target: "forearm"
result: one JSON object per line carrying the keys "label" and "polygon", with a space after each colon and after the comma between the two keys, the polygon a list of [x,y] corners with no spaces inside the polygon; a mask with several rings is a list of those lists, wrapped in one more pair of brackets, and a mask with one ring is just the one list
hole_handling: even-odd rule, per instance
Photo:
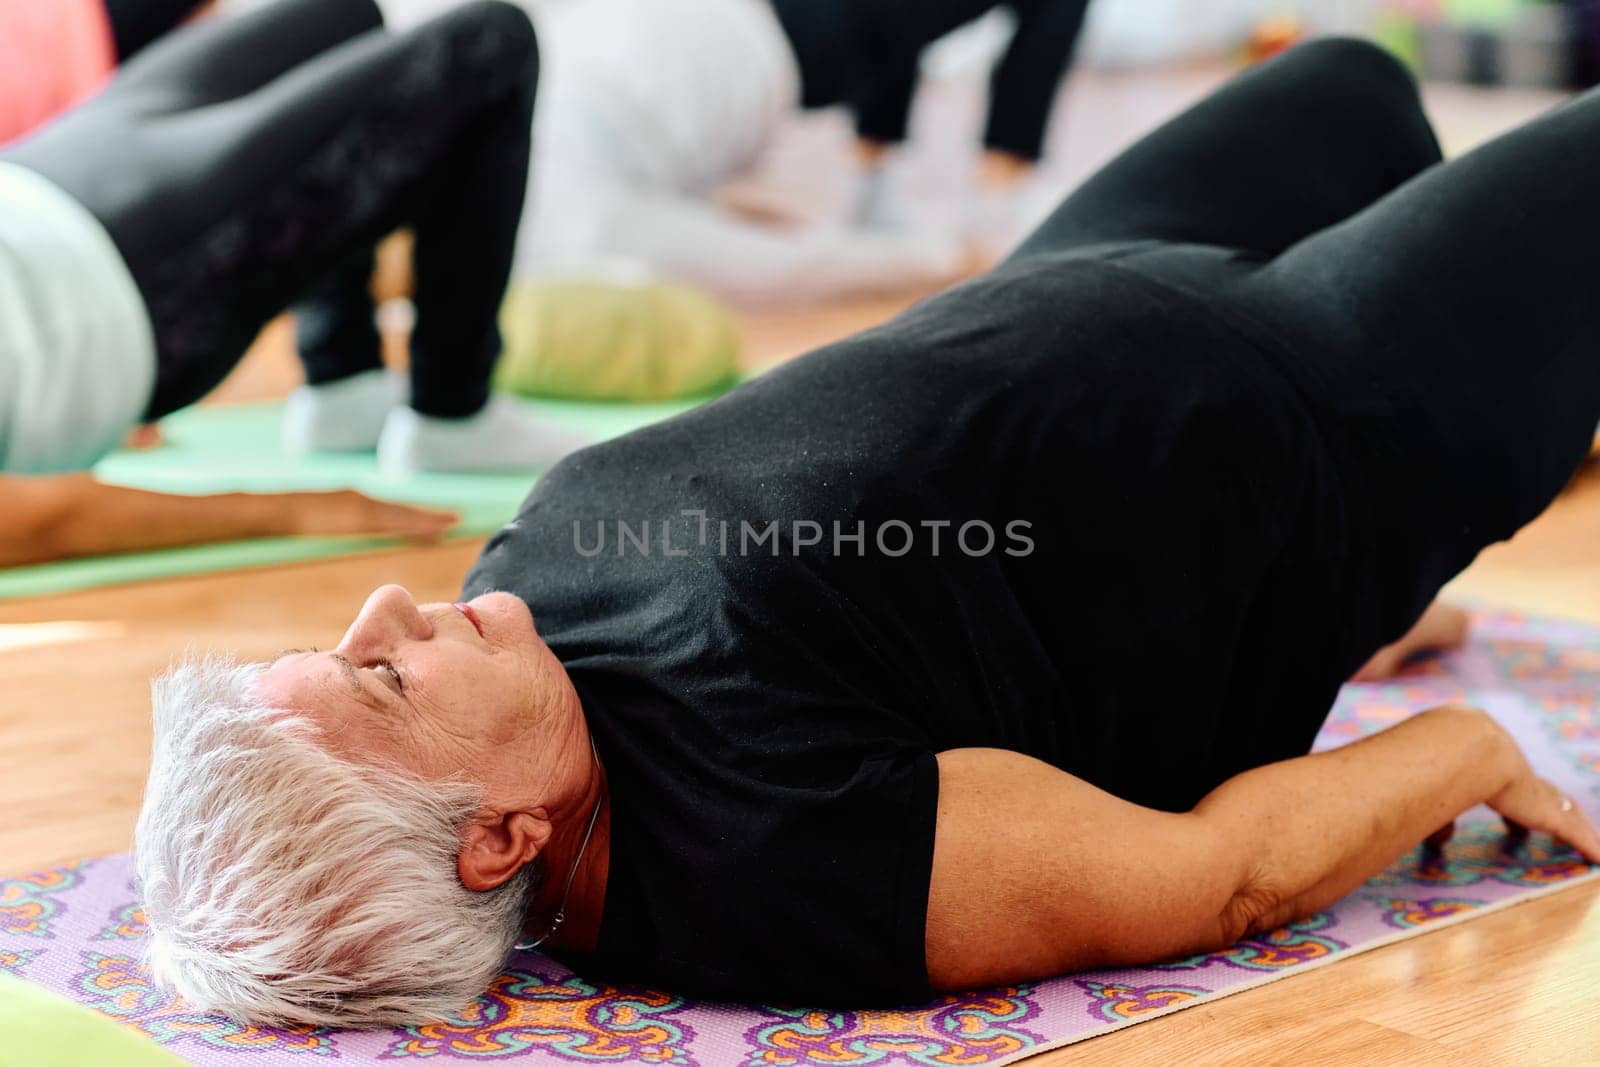
{"label": "forearm", "polygon": [[286,497],[234,493],[205,496],[177,496],[103,484],[82,475],[45,480],[23,492],[9,494],[12,506],[30,517],[16,528],[18,535],[0,541],[0,565],[17,565],[93,555],[166,548],[295,532],[298,513]]}
{"label": "forearm", "polygon": [[1219,826],[1239,854],[1238,889],[1224,924],[1229,934],[1266,930],[1322,909],[1356,887],[1463,812],[1498,795],[1511,781],[1520,757],[1512,743],[1485,714],[1467,709],[1446,708],[1425,712],[1389,730],[1335,750],[1262,767],[1230,779],[1201,802],[1195,813]]}

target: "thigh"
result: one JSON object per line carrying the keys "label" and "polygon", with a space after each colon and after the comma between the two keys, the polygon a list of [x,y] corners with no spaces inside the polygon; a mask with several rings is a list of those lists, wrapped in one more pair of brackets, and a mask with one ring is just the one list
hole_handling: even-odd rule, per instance
{"label": "thigh", "polygon": [[1410,75],[1391,55],[1372,45],[1344,38],[1307,43],[1246,73],[1131,147],[1077,189],[1017,252],[1016,257],[1100,243],[1148,240],[1218,245],[1270,255],[1323,228],[1352,215],[1441,158]]}
{"label": "thigh", "polygon": [[[137,256],[146,244],[193,240],[209,222],[227,211],[235,198],[235,180],[220,171],[233,131],[241,129],[257,110],[245,98],[309,59],[382,26],[381,16],[371,0],[279,0],[243,16],[210,20],[172,34],[127,65],[98,96],[4,153],[5,158],[41,173],[84,204],[109,229],[125,256]],[[267,178],[280,168],[267,168]]]}
{"label": "thigh", "polygon": [[1508,538],[1547,507],[1586,456],[1600,413],[1600,304],[1593,292],[1600,270],[1600,213],[1592,178],[1600,169],[1600,93],[1591,93],[1449,164],[1431,169],[1355,216],[1304,240],[1217,294],[1218,300],[1251,317],[1304,369],[1328,439],[1346,464],[1348,538],[1373,547],[1368,652],[1403,633],[1444,584],[1466,567],[1485,546]]}
{"label": "thigh", "polygon": [[[531,25],[519,9],[498,3],[473,3],[400,36],[376,30],[328,51],[247,97],[166,120],[149,138],[159,151],[204,170],[193,178],[169,178],[143,200],[136,215],[110,227],[144,295],[157,333],[161,368],[151,414],[158,415],[193,402],[225,374],[262,325],[348,260],[392,230],[448,211],[471,212],[473,192],[450,185],[495,122],[505,144],[519,145],[524,168],[535,63]],[[219,193],[203,206],[187,195],[198,181]],[[519,202],[525,171],[507,172]],[[517,211],[504,218],[507,245],[516,231]]]}
{"label": "thigh", "polygon": [[[107,91],[109,101],[144,112],[171,112],[226,100],[248,93],[322,52],[383,25],[382,13],[373,0],[275,0],[241,15],[209,19],[167,36],[127,63]],[[149,5],[142,3],[134,6],[142,11]]]}
{"label": "thigh", "polygon": [[202,0],[102,0],[109,21],[118,59],[123,62],[171,31],[201,7]]}
{"label": "thigh", "polygon": [[1394,461],[1372,475],[1398,499],[1410,485],[1409,499],[1431,514],[1415,518],[1459,531],[1461,566],[1483,545],[1508,536],[1537,515],[1561,489],[1586,454],[1600,411],[1600,303],[1594,292],[1600,273],[1600,204],[1595,195],[1595,175],[1600,172],[1600,92],[1592,92],[1443,167],[1435,168],[1356,216],[1296,245],[1252,276],[1245,291],[1277,319],[1276,329],[1306,337],[1306,352],[1325,352],[1311,338],[1335,339],[1338,353],[1317,370],[1357,412],[1375,407],[1390,419]]}

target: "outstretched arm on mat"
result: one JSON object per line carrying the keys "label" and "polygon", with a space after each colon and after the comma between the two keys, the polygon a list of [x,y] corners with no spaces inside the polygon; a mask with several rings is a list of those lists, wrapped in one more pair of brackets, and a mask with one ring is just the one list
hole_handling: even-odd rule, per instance
{"label": "outstretched arm on mat", "polygon": [[233,493],[207,496],[170,495],[103,484],[84,474],[36,477],[0,476],[0,499],[8,520],[0,526],[0,567],[41,563],[77,557],[198,545],[214,542],[289,535],[387,535],[415,539],[435,539],[457,522],[451,513],[383,502],[352,491],[272,494]]}
{"label": "outstretched arm on mat", "polygon": [[1189,813],[1173,814],[1134,806],[1030,757],[998,750],[966,749],[940,753],[940,793],[926,932],[927,967],[934,988],[951,990],[1038,979],[1092,967],[1142,964],[1220,948],[1326,908],[1424,839],[1439,840],[1458,815],[1483,802],[1495,808],[1512,828],[1547,832],[1600,863],[1600,835],[1576,805],[1533,772],[1513,740],[1482,711],[1440,707],[1343,748],[1257,768],[1224,782]]}

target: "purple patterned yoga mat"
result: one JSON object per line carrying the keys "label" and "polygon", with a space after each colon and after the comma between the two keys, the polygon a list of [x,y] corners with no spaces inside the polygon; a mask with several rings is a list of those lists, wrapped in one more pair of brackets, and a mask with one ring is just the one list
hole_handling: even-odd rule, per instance
{"label": "purple patterned yoga mat", "polygon": [[[518,955],[482,1000],[457,1019],[429,1026],[377,1032],[286,1031],[255,1029],[192,1011],[152,988],[138,966],[143,929],[126,856],[109,857],[0,883],[0,967],[95,1008],[195,1063],[276,1065],[428,1059],[462,1061],[520,1058],[531,1064],[642,1062],[707,1067],[880,1064],[995,1065],[1139,1022],[1596,876],[1585,863],[1535,841],[1509,853],[1487,811],[1474,812],[1440,861],[1415,852],[1325,913],[1223,952],[1135,970],[1092,972],[1024,986],[953,996],[915,1010],[845,1012],[695,1003],[661,993],[589,984],[542,956]],[[1334,746],[1386,726],[1425,706],[1462,701],[1486,707],[1520,739],[1533,763],[1596,815],[1600,810],[1600,629],[1504,614],[1478,618],[1471,648],[1424,665],[1396,685],[1347,687],[1322,733],[1319,746]]]}

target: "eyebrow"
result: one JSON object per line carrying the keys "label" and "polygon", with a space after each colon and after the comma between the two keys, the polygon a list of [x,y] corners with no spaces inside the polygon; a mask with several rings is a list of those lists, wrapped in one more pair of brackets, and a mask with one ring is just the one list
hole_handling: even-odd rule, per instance
{"label": "eyebrow", "polygon": [[329,653],[330,657],[339,667],[343,676],[355,695],[364,702],[370,703],[370,693],[366,685],[362,682],[361,677],[357,669],[345,656],[335,651]]}

